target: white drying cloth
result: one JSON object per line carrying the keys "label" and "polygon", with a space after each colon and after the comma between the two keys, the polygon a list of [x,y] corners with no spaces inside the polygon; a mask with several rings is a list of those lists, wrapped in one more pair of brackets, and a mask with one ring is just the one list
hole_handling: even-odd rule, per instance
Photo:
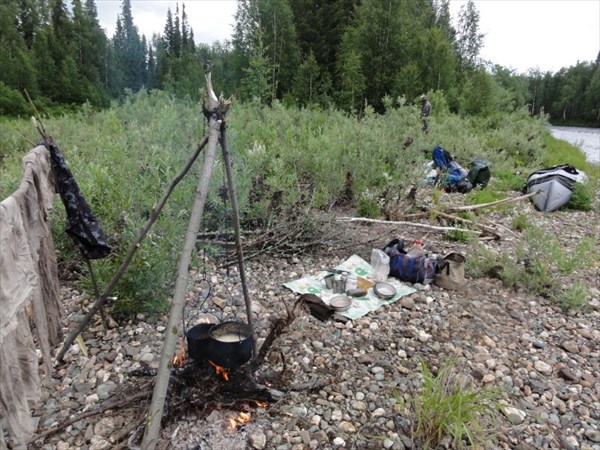
{"label": "white drying cloth", "polygon": [[[53,205],[55,191],[53,174],[50,168],[50,154],[44,146],[37,146],[23,158],[24,169],[21,184],[15,193],[0,203],[0,403],[7,416],[8,431],[14,448],[24,448],[34,431],[29,411],[38,399],[40,379],[38,373],[38,359],[25,308],[30,305],[38,343],[42,352],[47,375],[51,369],[51,358],[50,345],[57,345],[62,337],[60,322],[61,312],[55,250],[47,220],[49,212]],[[1,439],[0,447],[5,444]]]}

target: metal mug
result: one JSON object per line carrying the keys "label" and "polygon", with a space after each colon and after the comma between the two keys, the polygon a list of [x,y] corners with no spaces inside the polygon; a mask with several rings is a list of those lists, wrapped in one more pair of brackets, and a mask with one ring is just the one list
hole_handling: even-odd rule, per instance
{"label": "metal mug", "polygon": [[333,285],[333,292],[336,293],[344,293],[345,291],[345,287],[346,281],[345,277],[337,276],[334,278]]}
{"label": "metal mug", "polygon": [[329,289],[333,289],[334,287],[334,274],[329,274],[324,277],[322,281],[324,282],[326,288]]}

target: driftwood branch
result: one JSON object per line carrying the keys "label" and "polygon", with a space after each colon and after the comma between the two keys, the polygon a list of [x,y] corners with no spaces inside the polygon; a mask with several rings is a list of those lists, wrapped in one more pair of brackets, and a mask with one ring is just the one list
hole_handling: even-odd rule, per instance
{"label": "driftwood branch", "polygon": [[455,207],[447,209],[446,211],[450,212],[469,211],[481,209],[498,206],[511,203],[514,203],[537,195],[541,191],[536,191],[528,194],[517,197],[504,199],[493,202],[483,204],[463,206],[461,207]]}
{"label": "driftwood branch", "polygon": [[485,225],[479,224],[473,221],[456,216],[438,211],[434,211],[433,214],[439,217],[441,217],[449,220],[458,222],[479,228],[495,237],[497,240],[500,236],[494,228]]}
{"label": "driftwood branch", "polygon": [[424,224],[402,221],[390,221],[374,219],[365,218],[349,217],[339,217],[337,220],[341,222],[358,222],[375,223],[389,225],[402,225],[431,230],[436,231],[441,231],[445,232],[450,231],[459,231],[469,233],[478,234],[478,235],[482,233],[479,231],[453,227],[446,227]]}

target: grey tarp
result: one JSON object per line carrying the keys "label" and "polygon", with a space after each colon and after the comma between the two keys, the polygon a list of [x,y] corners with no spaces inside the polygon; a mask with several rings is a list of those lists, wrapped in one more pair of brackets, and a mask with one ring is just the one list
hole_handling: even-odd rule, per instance
{"label": "grey tarp", "polygon": [[[18,190],[0,203],[0,404],[7,419],[8,432],[15,448],[23,448],[34,432],[29,410],[38,398],[39,390],[38,360],[29,322],[34,323],[38,345],[42,353],[45,371],[48,376],[51,369],[51,346],[58,344],[63,337],[60,322],[61,312],[55,250],[48,223],[48,215],[53,205],[55,192],[54,177],[51,171],[49,151],[43,146],[37,146],[23,158],[23,177]],[[0,448],[5,444],[0,439]]]}

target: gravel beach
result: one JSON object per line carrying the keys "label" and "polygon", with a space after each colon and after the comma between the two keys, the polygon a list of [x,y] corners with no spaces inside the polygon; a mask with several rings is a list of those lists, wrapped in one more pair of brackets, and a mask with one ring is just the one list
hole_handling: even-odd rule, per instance
{"label": "gravel beach", "polygon": [[[573,280],[583,281],[591,292],[586,309],[567,313],[548,299],[507,288],[495,278],[469,279],[464,291],[448,291],[433,285],[411,285],[417,291],[358,319],[321,321],[306,312],[300,314],[273,343],[256,374],[261,382],[282,395],[266,406],[248,401],[250,420],[233,431],[228,428],[228,419],[237,417],[238,411],[226,404],[203,405],[181,412],[167,410],[159,448],[188,449],[419,449],[410,432],[411,415],[409,405],[422,388],[421,361],[435,371],[446,361],[455,359],[457,372],[473,387],[500,390],[502,408],[484,446],[471,448],[600,450],[600,267],[598,262],[574,273]],[[105,331],[98,320],[83,333],[88,353],[86,357],[78,345],[73,345],[43,391],[43,400],[33,414],[39,419],[37,435],[82,414],[81,419],[29,445],[43,450],[136,448],[140,440],[140,424],[150,402],[146,398],[84,417],[107,402],[122,400],[148,389],[154,378],[140,373],[158,366],[168,318],[139,317]],[[339,240],[330,247],[322,247],[310,255],[262,255],[245,262],[258,346],[264,339],[274,318],[286,317],[286,311],[299,297],[282,284],[333,267],[355,254],[369,262],[372,248],[382,248],[391,238],[422,239],[428,251],[443,255],[456,250],[470,258],[466,244],[444,240],[442,233],[406,226],[339,222]],[[526,200],[501,213],[491,212],[485,215],[490,223],[510,229],[512,216],[523,213],[545,232],[553,235],[567,249],[587,235],[599,237],[598,194],[593,212],[563,210],[547,214],[536,211]],[[203,309],[223,318],[246,317],[237,268],[215,269],[216,261],[210,261],[205,273],[194,269],[188,299],[191,303],[209,280],[213,288]],[[82,316],[91,303],[90,295],[65,286],[63,290],[66,334]],[[507,230],[500,239],[483,243],[497,252],[514,247],[520,238]],[[461,203],[461,194],[444,194],[444,201]],[[452,448],[447,441],[439,448]],[[197,310],[191,309],[191,323]]]}

